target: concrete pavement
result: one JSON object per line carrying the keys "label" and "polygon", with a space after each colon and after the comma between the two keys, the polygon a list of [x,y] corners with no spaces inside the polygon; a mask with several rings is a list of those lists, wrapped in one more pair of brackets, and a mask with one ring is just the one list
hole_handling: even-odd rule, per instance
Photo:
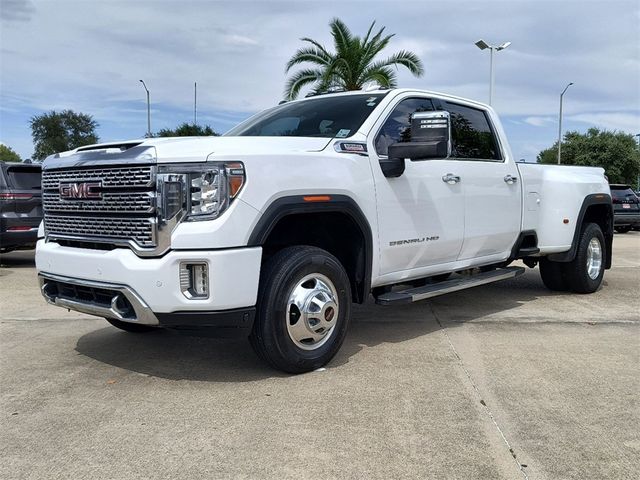
{"label": "concrete pavement", "polygon": [[355,307],[354,322],[341,352],[324,371],[290,377],[263,367],[246,342],[180,336],[166,331],[136,336],[116,330],[104,321],[46,305],[38,293],[31,252],[16,252],[0,257],[0,479],[261,478],[437,478],[482,479],[637,478],[640,455],[640,329],[639,306],[640,232],[615,236],[614,268],[606,273],[604,288],[592,295],[557,294],[545,290],[535,269],[521,277],[399,308],[368,305]]}

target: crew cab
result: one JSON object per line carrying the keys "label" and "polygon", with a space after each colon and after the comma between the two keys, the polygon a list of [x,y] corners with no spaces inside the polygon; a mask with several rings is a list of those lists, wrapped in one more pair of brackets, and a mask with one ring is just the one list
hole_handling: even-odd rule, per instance
{"label": "crew cab", "polygon": [[362,303],[371,297],[387,308],[517,276],[525,269],[512,263],[519,259],[531,268],[539,264],[544,285],[554,290],[587,293],[597,291],[611,262],[613,215],[609,186],[601,168],[516,164],[497,114],[488,105],[444,94],[410,89],[334,93],[288,102],[255,115],[221,137],[149,139],[84,147],[47,157],[43,167],[44,221],[35,257],[43,295],[51,304],[100,316],[122,330],[144,333],[159,328],[208,331],[222,336],[247,335],[257,354],[274,368],[297,374],[324,366],[338,351],[347,333],[352,302]]}

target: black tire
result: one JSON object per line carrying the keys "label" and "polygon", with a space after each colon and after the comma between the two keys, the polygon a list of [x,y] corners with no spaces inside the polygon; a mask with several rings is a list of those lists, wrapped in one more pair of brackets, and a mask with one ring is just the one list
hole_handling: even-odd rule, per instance
{"label": "black tire", "polygon": [[[579,239],[575,258],[572,262],[568,262],[565,267],[565,276],[569,290],[578,293],[594,293],[601,285],[605,270],[606,246],[605,240],[600,226],[594,223],[588,223],[583,226]],[[594,279],[589,276],[587,263],[589,246],[592,239],[597,239],[600,245],[601,253],[600,267],[597,275]]]}
{"label": "black tire", "polygon": [[158,329],[151,326],[121,321],[116,319],[106,318],[106,319],[110,324],[119,329],[132,333],[144,333],[154,331]]}
{"label": "black tire", "polygon": [[553,262],[545,257],[541,257],[539,263],[539,267],[542,280],[544,284],[549,290],[556,291],[565,291],[569,290],[565,274],[565,263]]}
{"label": "black tire", "polygon": [[616,227],[616,232],[619,233],[623,234],[628,233],[631,229],[631,227],[629,226],[625,226],[623,227]]}
{"label": "black tire", "polygon": [[[249,338],[252,346],[259,357],[274,368],[289,373],[303,373],[322,367],[332,359],[344,341],[350,319],[351,299],[351,292],[349,279],[342,265],[333,255],[319,248],[307,246],[296,246],[283,249],[266,261],[262,268],[256,315],[252,333]],[[313,274],[319,274],[329,279],[335,289],[338,308],[338,314],[331,332],[323,343],[311,350],[306,350],[296,345],[288,330],[287,319],[288,299],[294,290],[305,277]]]}

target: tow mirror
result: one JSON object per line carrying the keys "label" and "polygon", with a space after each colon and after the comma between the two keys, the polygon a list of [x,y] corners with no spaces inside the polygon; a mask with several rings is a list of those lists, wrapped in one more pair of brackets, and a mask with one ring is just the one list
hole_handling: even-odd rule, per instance
{"label": "tow mirror", "polygon": [[410,137],[410,141],[394,143],[388,147],[388,156],[390,160],[395,159],[425,160],[434,159],[440,159],[449,157],[451,152],[451,143],[450,139],[451,125],[449,112],[443,111],[435,111],[433,112],[417,112],[413,114],[411,124]]}
{"label": "tow mirror", "polygon": [[[389,150],[389,158],[382,158],[379,160],[380,166],[384,176],[389,178],[393,178],[401,176],[404,172],[405,168],[405,158],[390,158],[391,150]],[[388,148],[391,149],[391,146]]]}

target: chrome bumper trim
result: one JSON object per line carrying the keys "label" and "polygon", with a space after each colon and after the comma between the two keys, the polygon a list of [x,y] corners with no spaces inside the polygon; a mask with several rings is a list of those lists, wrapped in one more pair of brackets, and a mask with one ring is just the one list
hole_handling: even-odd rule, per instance
{"label": "chrome bumper trim", "polygon": [[[42,295],[49,304],[92,315],[111,318],[126,322],[149,325],[158,325],[159,321],[150,308],[139,295],[128,286],[94,281],[77,279],[39,272],[38,277]],[[109,307],[92,302],[53,295],[47,292],[48,281],[74,285],[84,287],[94,288],[115,292]],[[124,296],[134,310],[134,316],[126,315],[118,305],[118,295]]]}

